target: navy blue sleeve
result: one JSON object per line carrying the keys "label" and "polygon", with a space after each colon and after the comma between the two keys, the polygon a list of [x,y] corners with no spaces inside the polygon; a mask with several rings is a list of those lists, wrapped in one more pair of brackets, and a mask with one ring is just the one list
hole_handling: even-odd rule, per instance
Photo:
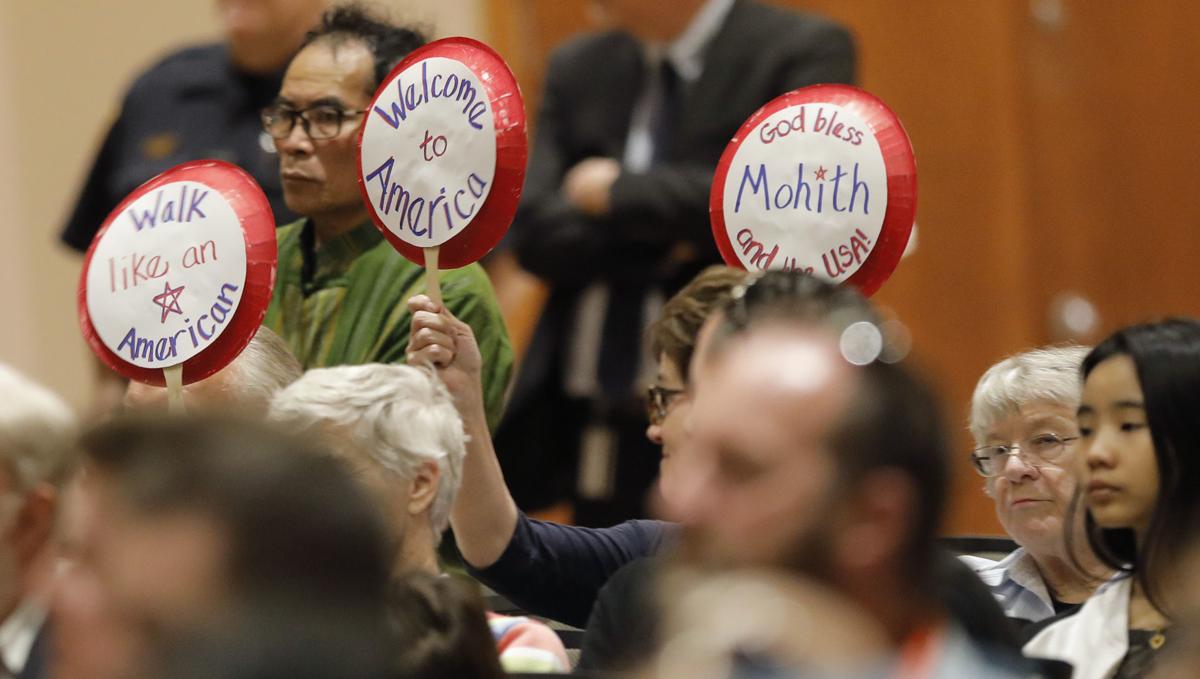
{"label": "navy blue sleeve", "polygon": [[557,620],[578,627],[585,625],[599,591],[614,572],[633,560],[658,553],[675,529],[669,523],[647,520],[633,520],[608,528],[587,528],[534,520],[521,513],[512,539],[499,559],[489,567],[482,569],[467,568],[473,576],[529,613]]}
{"label": "navy blue sleeve", "polygon": [[124,127],[123,118],[118,118],[110,128],[88,174],[85,184],[71,215],[60,233],[60,239],[63,243],[79,253],[86,251],[102,223],[120,199],[113,196],[108,183],[109,178],[115,167],[118,146],[123,143]]}

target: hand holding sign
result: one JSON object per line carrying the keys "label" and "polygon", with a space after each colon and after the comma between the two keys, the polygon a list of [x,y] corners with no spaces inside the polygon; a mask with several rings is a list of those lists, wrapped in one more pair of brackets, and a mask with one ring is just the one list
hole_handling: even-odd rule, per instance
{"label": "hand holding sign", "polygon": [[383,82],[372,101],[359,138],[359,180],[363,198],[375,224],[398,251],[412,262],[426,265],[430,297],[440,300],[437,278],[438,267],[458,268],[478,260],[497,244],[512,221],[523,183],[527,151],[523,104],[517,82],[501,58],[484,44],[464,38],[447,38],[419,48],[397,65]]}
{"label": "hand holding sign", "polygon": [[747,269],[783,268],[801,271],[857,286],[866,295],[872,294],[892,275],[908,241],[916,211],[916,173],[911,144],[897,117],[879,99],[859,89],[842,85],[815,85],[782,95],[755,112],[743,125],[724,152],[717,169],[710,200],[712,226],[717,244],[727,264]]}
{"label": "hand holding sign", "polygon": [[240,353],[259,326],[272,294],[276,259],[274,221],[267,199],[252,178],[238,167],[220,161],[197,161],[180,165],[143,184],[118,205],[99,230],[86,255],[79,285],[78,310],[84,337],[97,355],[117,372],[133,380],[170,388],[173,404],[178,405],[181,385],[201,380],[221,369]]}

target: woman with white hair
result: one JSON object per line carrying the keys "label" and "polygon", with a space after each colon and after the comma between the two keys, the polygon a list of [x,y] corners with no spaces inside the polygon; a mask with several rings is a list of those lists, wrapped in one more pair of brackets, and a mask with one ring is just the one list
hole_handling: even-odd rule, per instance
{"label": "woman with white hair", "polygon": [[[441,574],[436,548],[449,523],[450,510],[460,489],[467,438],[461,418],[449,392],[431,370],[408,365],[368,364],[311,369],[274,397],[268,417],[286,427],[319,436],[334,454],[348,463],[379,506],[394,540],[394,575],[421,571],[433,577]],[[525,617],[487,616],[503,668],[510,672],[566,672],[570,666],[564,646],[556,634],[543,624]]]}
{"label": "woman with white hair", "polygon": [[1078,607],[1108,575],[1088,548],[1081,521],[1075,520],[1075,555],[1070,554],[1065,532],[1077,483],[1073,468],[1079,434],[1075,416],[1081,393],[1080,364],[1089,349],[1081,346],[1062,346],[1030,350],[1002,360],[985,372],[977,384],[971,403],[970,427],[976,446],[970,457],[975,469],[986,479],[985,492],[993,499],[1000,524],[1020,547],[998,563],[977,557],[963,557],[992,590],[1008,617],[1021,621],[1037,622]]}

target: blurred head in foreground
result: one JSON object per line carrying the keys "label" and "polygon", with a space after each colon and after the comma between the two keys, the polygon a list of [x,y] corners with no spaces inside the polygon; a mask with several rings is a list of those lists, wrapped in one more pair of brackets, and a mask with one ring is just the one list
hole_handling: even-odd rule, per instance
{"label": "blurred head in foreground", "polygon": [[78,541],[75,567],[66,578],[66,587],[90,590],[92,607],[71,608],[87,601],[69,597],[57,612],[67,623],[99,619],[122,631],[127,661],[137,666],[166,645],[223,626],[235,627],[246,620],[287,619],[302,627],[306,621],[335,619],[364,638],[379,638],[390,548],[377,510],[342,464],[310,443],[247,422],[223,418],[183,419],[167,418],[154,421],[118,421],[89,433],[83,440],[85,475],[81,496],[85,518]]}
{"label": "blurred head in foreground", "polygon": [[711,566],[780,566],[829,584],[871,612],[894,638],[902,638],[924,618],[939,615],[931,579],[947,475],[946,441],[933,394],[902,365],[884,362],[888,352],[876,314],[858,292],[793,272],[767,272],[735,296],[722,315],[705,326],[693,366],[692,442],[677,501],[668,509],[684,524],[686,552],[695,562]]}

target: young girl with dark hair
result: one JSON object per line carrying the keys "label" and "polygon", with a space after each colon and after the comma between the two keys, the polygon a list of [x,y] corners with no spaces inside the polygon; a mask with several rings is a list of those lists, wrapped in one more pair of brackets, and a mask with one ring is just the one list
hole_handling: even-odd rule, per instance
{"label": "young girl with dark hair", "polygon": [[1078,679],[1129,679],[1149,675],[1161,648],[1171,643],[1172,599],[1180,573],[1176,570],[1192,540],[1193,527],[1200,516],[1200,321],[1173,319],[1122,329],[1098,345],[1083,361],[1084,388],[1078,418],[1081,439],[1079,499],[1085,505],[1089,540],[1095,553],[1119,574],[1091,598],[1077,614],[1047,626],[1024,647],[1027,655],[1071,661]]}

